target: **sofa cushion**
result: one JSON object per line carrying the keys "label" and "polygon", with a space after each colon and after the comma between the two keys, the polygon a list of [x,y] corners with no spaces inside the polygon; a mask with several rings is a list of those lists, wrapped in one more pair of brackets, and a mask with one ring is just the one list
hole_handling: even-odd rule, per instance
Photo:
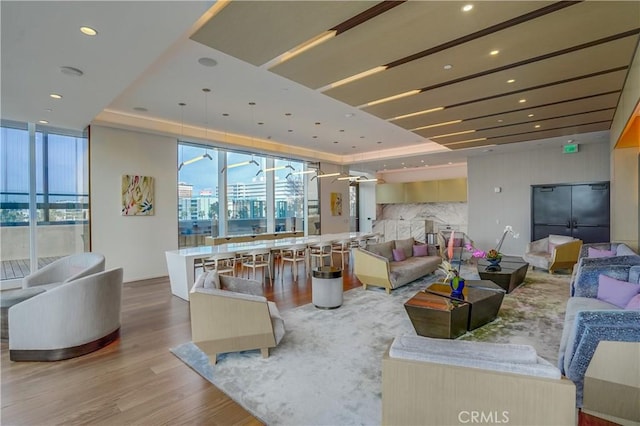
{"label": "sofa cushion", "polygon": [[414,245],[413,248],[413,256],[416,257],[420,257],[429,255],[428,251],[429,247],[428,245],[424,244],[422,245]]}
{"label": "sofa cushion", "polygon": [[615,255],[616,254],[612,251],[608,250],[602,250],[591,247],[589,247],[588,250],[588,257],[590,258],[594,258],[611,257]]}
{"label": "sofa cushion", "polygon": [[221,289],[234,292],[255,295],[260,296],[264,295],[262,284],[258,281],[252,280],[236,277],[221,275],[220,280]]}
{"label": "sofa cushion", "polygon": [[560,379],[561,375],[559,370],[544,359],[538,357],[534,348],[526,345],[507,344],[437,339],[418,336],[403,336],[395,339],[389,350],[389,356],[393,358],[405,359],[474,368],[551,378]]}
{"label": "sofa cushion", "polygon": [[366,246],[366,250],[378,255],[386,258],[390,261],[393,261],[393,255],[392,251],[395,247],[395,241],[389,241],[382,243],[374,244],[370,244]]}
{"label": "sofa cushion", "polygon": [[404,250],[400,248],[397,248],[392,250],[393,258],[393,260],[397,262],[406,260],[406,258]]}
{"label": "sofa cushion", "polygon": [[613,304],[620,308],[624,308],[634,296],[640,292],[640,285],[615,279],[603,274],[599,275],[598,286],[597,299]]}
{"label": "sofa cushion", "polygon": [[404,250],[405,258],[413,257],[413,247],[415,243],[415,241],[413,237],[407,239],[397,240],[395,242],[395,247],[396,249],[400,249]]}
{"label": "sofa cushion", "polygon": [[401,262],[393,262],[389,263],[389,280],[392,284],[392,288],[396,288],[400,286],[421,278],[435,271],[441,262],[441,258],[436,256],[428,256],[426,257],[411,257]]}

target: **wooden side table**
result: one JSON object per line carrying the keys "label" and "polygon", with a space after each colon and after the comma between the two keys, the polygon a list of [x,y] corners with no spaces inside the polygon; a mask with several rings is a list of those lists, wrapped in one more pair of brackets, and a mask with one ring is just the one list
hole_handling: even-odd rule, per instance
{"label": "wooden side table", "polygon": [[408,300],[404,305],[408,315],[418,335],[428,337],[454,339],[466,333],[470,312],[470,304],[463,301],[452,300],[446,297],[425,292],[418,292],[415,296]]}

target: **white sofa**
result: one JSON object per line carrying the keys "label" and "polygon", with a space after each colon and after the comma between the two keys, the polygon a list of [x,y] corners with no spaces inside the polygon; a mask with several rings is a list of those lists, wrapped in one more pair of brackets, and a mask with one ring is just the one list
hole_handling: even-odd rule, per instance
{"label": "white sofa", "polygon": [[9,308],[8,313],[9,343],[10,359],[14,361],[52,361],[76,357],[100,349],[118,338],[120,329],[121,299],[123,272],[122,268],[117,268],[76,279],[57,286]]}
{"label": "white sofa", "polygon": [[105,256],[99,253],[87,252],[68,255],[53,262],[23,278],[22,283],[22,288],[27,288],[37,286],[44,286],[43,288],[47,289],[55,287],[62,283],[68,282],[105,270]]}
{"label": "white sofa", "polygon": [[539,357],[533,347],[525,345],[501,344],[428,338],[419,336],[403,336],[395,339],[382,360],[382,425],[445,425],[483,423],[487,424],[548,425],[576,425],[575,386],[571,381],[561,377],[559,369]]}

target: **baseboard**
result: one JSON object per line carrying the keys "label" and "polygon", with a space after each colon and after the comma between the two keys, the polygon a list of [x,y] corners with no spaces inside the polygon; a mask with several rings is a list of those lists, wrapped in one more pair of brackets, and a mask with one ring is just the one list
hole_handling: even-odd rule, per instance
{"label": "baseboard", "polygon": [[78,357],[93,352],[106,346],[119,338],[120,328],[103,337],[82,345],[66,348],[47,350],[9,350],[10,361],[58,361]]}

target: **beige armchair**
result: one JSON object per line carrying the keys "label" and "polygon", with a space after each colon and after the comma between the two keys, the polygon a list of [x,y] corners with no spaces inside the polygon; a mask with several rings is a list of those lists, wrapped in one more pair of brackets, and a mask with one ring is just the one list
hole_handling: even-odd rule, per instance
{"label": "beige armchair", "polygon": [[562,378],[558,369],[538,356],[532,346],[525,345],[501,344],[429,338],[418,336],[402,336],[394,340],[382,361],[382,425],[413,425],[496,424],[500,423],[518,425],[576,425],[575,386],[570,380]]}
{"label": "beige armchair", "polygon": [[284,323],[275,304],[262,295],[262,286],[260,282],[226,275],[219,275],[214,271],[202,273],[192,288],[190,295],[190,306],[192,342],[208,355],[212,364],[217,363],[217,354],[256,349],[260,349],[263,357],[269,357],[269,348],[275,347],[285,335]]}
{"label": "beige armchair", "polygon": [[548,270],[551,273],[558,269],[567,269],[571,270],[577,262],[583,242],[580,240],[569,236],[555,235],[552,234],[545,238],[528,243],[526,251],[523,257],[524,260],[534,267]]}

